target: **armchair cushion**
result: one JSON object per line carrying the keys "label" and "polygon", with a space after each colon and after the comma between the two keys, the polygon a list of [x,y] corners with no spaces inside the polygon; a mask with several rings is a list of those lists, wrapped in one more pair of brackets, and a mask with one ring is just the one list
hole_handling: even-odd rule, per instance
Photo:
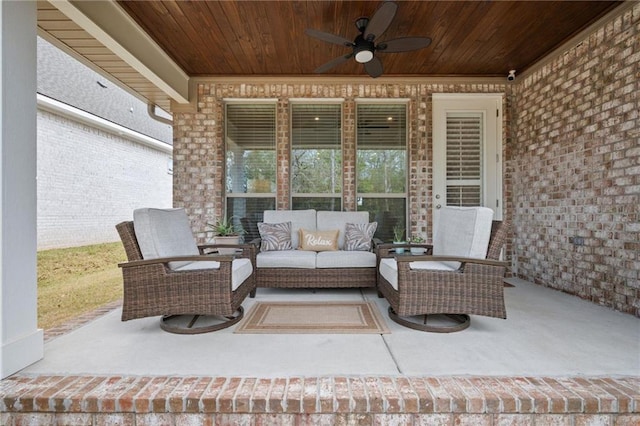
{"label": "armchair cushion", "polygon": [[[440,210],[438,226],[434,228],[433,245],[433,255],[446,255],[471,258],[485,259],[491,234],[493,211],[485,207],[451,207],[447,206]],[[461,265],[457,262],[445,262],[456,269]]]}
{"label": "armchair cushion", "polygon": [[[398,266],[396,260],[393,258],[382,258],[379,267],[379,272],[386,281],[397,291],[398,289]],[[409,262],[409,268],[418,270],[422,269],[426,270],[449,271],[454,271],[458,268],[450,266],[448,263],[456,263],[454,262],[424,261]]]}
{"label": "armchair cushion", "polygon": [[[231,279],[232,291],[235,291],[245,280],[251,276],[253,269],[250,258],[241,258],[232,260],[232,270]],[[207,269],[220,269],[220,262],[216,261],[194,261],[192,262],[187,262],[183,265],[173,269],[179,272]]]}
{"label": "armchair cushion", "polygon": [[[190,226],[188,218],[184,209],[168,209],[142,208],[134,210],[134,230],[143,258],[148,259],[177,256],[196,255],[200,254]],[[190,262],[169,262],[169,268],[176,269]]]}
{"label": "armchair cushion", "polygon": [[409,263],[409,268],[413,270],[426,270],[449,271],[455,271],[458,269],[450,264],[458,262],[429,261],[415,261]]}

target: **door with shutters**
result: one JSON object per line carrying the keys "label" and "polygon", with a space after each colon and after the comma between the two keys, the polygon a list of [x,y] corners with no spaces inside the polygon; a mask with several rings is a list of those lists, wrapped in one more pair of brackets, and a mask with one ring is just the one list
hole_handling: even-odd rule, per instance
{"label": "door with shutters", "polygon": [[501,129],[502,119],[502,94],[433,94],[433,192],[432,207],[434,228],[437,223],[440,209],[444,206],[484,206],[494,209],[494,219],[502,220],[502,133]]}

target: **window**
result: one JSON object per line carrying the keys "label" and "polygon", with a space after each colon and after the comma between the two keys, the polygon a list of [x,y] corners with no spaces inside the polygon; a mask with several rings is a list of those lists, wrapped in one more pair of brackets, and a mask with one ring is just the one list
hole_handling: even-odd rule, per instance
{"label": "window", "polygon": [[312,104],[292,103],[291,108],[291,179],[292,209],[342,210],[342,151],[341,104]]}
{"label": "window", "polygon": [[494,209],[494,219],[502,220],[502,164],[501,159],[502,141],[501,137],[502,95],[498,94],[433,94],[433,208],[434,227],[437,222],[439,209],[443,206],[484,206]]}
{"label": "window", "polygon": [[407,178],[407,116],[405,104],[363,104],[357,104],[357,179],[358,209],[370,212],[371,219],[378,222],[376,237],[386,241],[392,241],[395,227],[406,230]]}
{"label": "window", "polygon": [[276,171],[276,102],[264,102],[251,104],[230,102],[225,105],[225,125],[226,171],[225,181],[226,197],[226,216],[233,219],[235,225],[241,225],[245,231],[245,240],[250,240],[258,236],[257,223],[262,220],[263,210],[275,209]]}

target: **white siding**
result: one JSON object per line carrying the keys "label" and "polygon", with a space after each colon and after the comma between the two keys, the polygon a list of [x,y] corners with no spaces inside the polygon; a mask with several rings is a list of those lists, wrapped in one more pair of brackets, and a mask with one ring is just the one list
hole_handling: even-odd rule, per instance
{"label": "white siding", "polygon": [[123,220],[132,220],[132,210],[139,207],[157,207],[164,208],[172,206],[172,175],[168,173],[172,155],[50,112],[39,110],[37,118],[37,212],[38,250],[85,245],[119,240],[114,225]]}

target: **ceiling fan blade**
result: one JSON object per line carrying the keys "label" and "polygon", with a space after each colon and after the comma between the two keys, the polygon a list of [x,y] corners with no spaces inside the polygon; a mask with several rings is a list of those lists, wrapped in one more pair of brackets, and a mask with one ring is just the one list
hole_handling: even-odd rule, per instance
{"label": "ceiling fan blade", "polygon": [[379,43],[376,47],[376,50],[382,53],[396,53],[416,50],[424,48],[430,45],[432,41],[431,38],[425,37],[403,37]]}
{"label": "ceiling fan blade", "polygon": [[374,57],[371,61],[364,63],[364,66],[365,70],[371,77],[375,78],[380,76],[383,72],[383,67],[381,61],[376,57]]}
{"label": "ceiling fan blade", "polygon": [[330,43],[341,45],[349,47],[353,45],[353,42],[341,36],[336,35],[317,30],[313,29],[306,29],[305,33],[310,36]]}
{"label": "ceiling fan blade", "polygon": [[327,71],[332,68],[349,60],[353,55],[354,54],[350,53],[336,58],[322,65],[313,71],[316,73],[322,73]]}
{"label": "ceiling fan blade", "polygon": [[396,3],[392,1],[387,1],[382,4],[370,20],[364,32],[364,36],[365,40],[373,41],[376,38],[381,36],[386,30],[395,16],[398,7]]}

